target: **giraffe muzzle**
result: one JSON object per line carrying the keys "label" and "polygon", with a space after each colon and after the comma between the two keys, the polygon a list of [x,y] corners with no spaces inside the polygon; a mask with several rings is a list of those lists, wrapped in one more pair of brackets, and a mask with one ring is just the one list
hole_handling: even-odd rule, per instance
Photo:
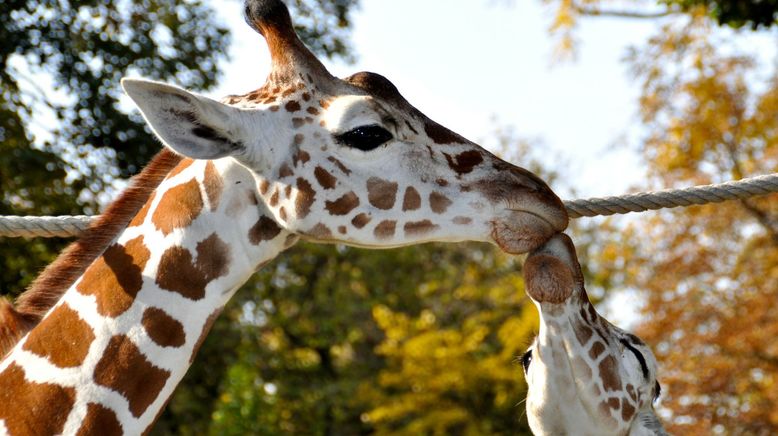
{"label": "giraffe muzzle", "polygon": [[572,241],[567,235],[561,233],[554,236],[530,254],[524,264],[524,272],[526,291],[531,298],[540,303],[560,304],[566,302],[576,289],[583,289],[583,278]]}

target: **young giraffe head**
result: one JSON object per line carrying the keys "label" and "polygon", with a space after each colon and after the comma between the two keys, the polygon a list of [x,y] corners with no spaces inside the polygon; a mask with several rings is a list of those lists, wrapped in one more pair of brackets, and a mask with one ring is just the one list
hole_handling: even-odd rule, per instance
{"label": "young giraffe head", "polygon": [[410,105],[387,79],[377,74],[362,72],[342,80],[332,76],[296,36],[286,7],[280,0],[246,1],[245,10],[247,22],[266,38],[272,58],[272,71],[264,87],[241,96],[229,96],[220,103],[169,85],[139,80],[123,80],[123,86],[158,136],[177,153],[196,159],[234,158],[253,172],[259,196],[270,210],[279,227],[312,240],[338,242],[367,247],[393,247],[434,240],[441,241],[479,240],[495,242],[508,253],[527,252],[567,226],[568,218],[562,203],[544,182],[530,172],[502,161],[479,146],[434,122]]}
{"label": "young giraffe head", "polygon": [[593,435],[666,435],[653,409],[653,403],[660,393],[660,386],[656,379],[657,364],[653,353],[639,338],[614,326],[598,314],[589,300],[584,288],[583,277],[571,238],[561,233],[530,254],[524,266],[526,291],[540,312],[540,330],[532,345],[522,358],[522,362],[528,386],[526,406],[530,427],[537,435],[568,434]]}

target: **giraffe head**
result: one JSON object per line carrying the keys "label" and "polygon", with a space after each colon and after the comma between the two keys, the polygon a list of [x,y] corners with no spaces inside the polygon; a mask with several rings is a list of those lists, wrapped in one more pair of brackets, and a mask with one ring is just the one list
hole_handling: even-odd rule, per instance
{"label": "giraffe head", "polygon": [[540,312],[540,330],[532,345],[522,358],[528,389],[526,405],[529,424],[535,434],[665,435],[664,430],[653,409],[653,403],[660,393],[660,386],[656,379],[657,363],[651,350],[637,337],[614,326],[599,314],[590,302],[584,288],[583,277],[571,238],[560,233],[531,253],[524,265],[526,291]]}
{"label": "giraffe head", "polygon": [[429,241],[477,240],[494,242],[507,252],[518,253],[533,249],[567,226],[568,218],[562,203],[544,182],[530,172],[503,161],[473,143],[433,121],[409,104],[390,81],[375,73],[361,72],[344,79],[334,78],[296,36],[287,8],[280,0],[246,1],[246,21],[266,39],[272,59],[272,71],[262,88],[240,96],[230,96],[219,102],[165,84],[136,80],[123,80],[123,85],[159,138],[175,152],[196,159],[233,158],[253,173],[258,195],[280,227],[309,239],[370,247],[393,247]]}

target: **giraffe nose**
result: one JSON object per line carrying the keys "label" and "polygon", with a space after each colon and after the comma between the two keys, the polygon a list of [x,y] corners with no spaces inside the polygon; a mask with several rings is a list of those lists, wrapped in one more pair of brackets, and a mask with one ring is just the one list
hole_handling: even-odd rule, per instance
{"label": "giraffe nose", "polygon": [[583,279],[581,269],[576,256],[574,246],[571,239],[566,234],[557,234],[551,238],[544,244],[529,255],[524,265],[524,273],[527,293],[536,301],[558,304],[568,299],[576,288],[583,288]]}
{"label": "giraffe nose", "polygon": [[556,232],[563,232],[567,227],[569,220],[566,210],[562,201],[550,187],[541,179],[533,173],[523,168],[511,165],[508,170],[514,180],[518,183],[525,189],[533,193],[539,204],[535,206],[533,211],[546,220]]}

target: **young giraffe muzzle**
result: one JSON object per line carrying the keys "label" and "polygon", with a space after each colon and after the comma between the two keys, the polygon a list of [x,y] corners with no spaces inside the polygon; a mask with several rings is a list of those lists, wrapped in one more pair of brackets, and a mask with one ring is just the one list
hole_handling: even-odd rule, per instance
{"label": "young giraffe muzzle", "polygon": [[653,405],[661,390],[656,378],[657,364],[652,351],[637,337],[618,328],[599,315],[589,300],[584,288],[583,277],[571,239],[566,234],[558,234],[530,254],[524,265],[526,291],[538,309],[540,317],[539,333],[529,350],[521,358],[528,387],[526,407],[529,424],[536,435],[616,435],[631,436],[666,435],[662,425],[655,413]]}
{"label": "young giraffe muzzle", "polygon": [[234,158],[253,173],[259,196],[272,212],[275,223],[283,229],[314,241],[335,242],[367,247],[396,247],[428,241],[457,241],[470,240],[496,242],[505,252],[520,253],[533,249],[567,226],[568,218],[563,204],[544,182],[530,172],[510,164],[426,117],[406,101],[391,82],[376,73],[361,72],[342,80],[332,76],[296,36],[286,6],[279,0],[245,2],[246,21],[268,40],[273,69],[264,87],[241,96],[228,96],[221,103],[169,85],[139,80],[123,80],[123,85],[157,135],[177,153],[196,159]]}

